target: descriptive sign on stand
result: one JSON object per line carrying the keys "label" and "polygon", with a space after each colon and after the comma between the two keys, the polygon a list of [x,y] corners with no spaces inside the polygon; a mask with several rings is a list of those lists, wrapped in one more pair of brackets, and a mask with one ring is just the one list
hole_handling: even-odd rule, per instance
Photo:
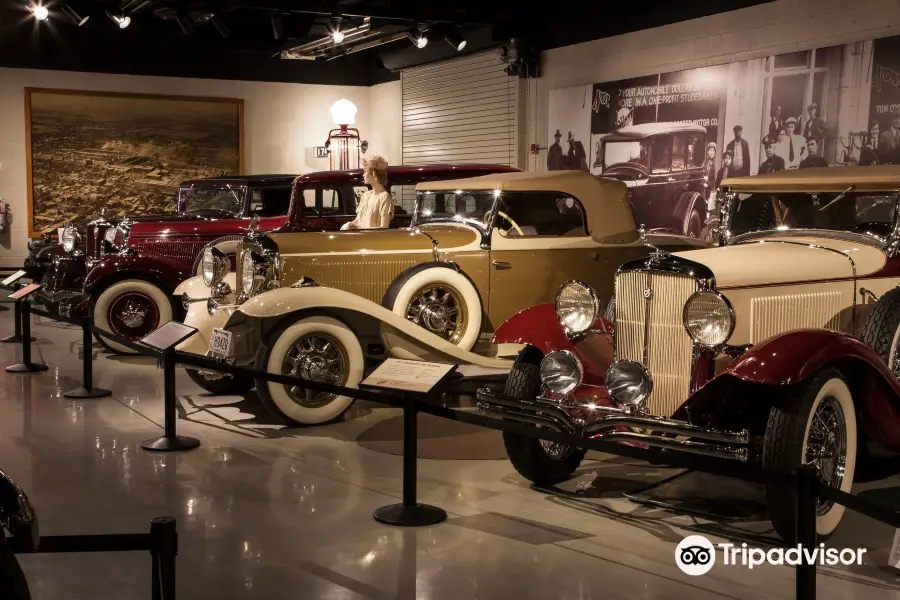
{"label": "descriptive sign on stand", "polygon": [[361,382],[361,386],[426,393],[456,370],[458,365],[452,364],[389,358],[374,370],[366,379]]}
{"label": "descriptive sign on stand", "polygon": [[171,321],[161,326],[140,340],[142,344],[161,350],[167,350],[179,344],[197,333],[197,329],[179,322]]}
{"label": "descriptive sign on stand", "polygon": [[26,275],[26,271],[22,270],[19,270],[14,273],[1,281],[0,282],[0,286],[7,287],[11,285]]}
{"label": "descriptive sign on stand", "polygon": [[22,288],[9,295],[9,298],[13,300],[22,300],[26,299],[36,292],[42,288],[42,284],[37,283],[33,283]]}
{"label": "descriptive sign on stand", "polygon": [[900,570],[900,529],[896,529],[894,536],[890,555],[889,556],[888,564],[895,569]]}

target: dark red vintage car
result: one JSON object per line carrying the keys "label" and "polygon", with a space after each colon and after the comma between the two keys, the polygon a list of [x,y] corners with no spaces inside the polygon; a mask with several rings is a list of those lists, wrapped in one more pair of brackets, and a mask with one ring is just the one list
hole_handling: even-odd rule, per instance
{"label": "dark red vintage car", "polygon": [[[336,230],[355,217],[357,198],[367,189],[362,180],[362,170],[317,172],[293,178],[293,186],[285,177],[253,178],[227,178],[185,183],[179,193],[179,214],[170,218],[150,220],[125,220],[116,227],[111,249],[86,276],[79,311],[90,310],[96,325],[124,337],[139,339],[163,323],[179,315],[183,307],[175,305],[171,294],[180,282],[196,274],[199,259],[205,246],[212,246],[233,257],[238,242],[247,230],[252,216],[259,217],[255,226],[262,232]],[[414,185],[422,181],[464,178],[500,171],[515,170],[507,166],[467,164],[462,165],[402,166],[388,168],[388,183],[395,200],[396,210],[392,227],[408,226],[411,217],[403,205],[411,206],[415,198]],[[125,347],[100,339],[102,344],[112,351],[127,353]],[[262,185],[267,179],[272,185]]]}

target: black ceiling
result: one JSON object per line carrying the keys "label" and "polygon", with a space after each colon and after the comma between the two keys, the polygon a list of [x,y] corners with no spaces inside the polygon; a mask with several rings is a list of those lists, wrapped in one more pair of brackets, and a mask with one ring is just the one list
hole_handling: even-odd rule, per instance
{"label": "black ceiling", "polygon": [[[467,40],[466,53],[501,43],[511,37],[523,37],[536,49],[553,48],[758,4],[761,0],[709,0],[690,2],[675,0],[644,0],[639,7],[618,1],[546,2],[540,10],[519,0],[42,0],[51,17],[38,23],[29,10],[33,0],[0,0],[0,66],[192,77],[353,85],[370,85],[398,77],[391,70],[453,56],[458,52],[440,38],[459,34]],[[359,30],[359,37],[340,44],[324,42],[308,52],[315,60],[280,59],[281,52],[326,39],[335,26],[344,31]],[[420,26],[428,30],[429,44],[418,50],[407,38],[367,48],[373,42],[400,37]],[[89,21],[78,27],[62,10],[70,8]],[[125,14],[131,17],[130,27],[119,29],[111,18]],[[355,44],[365,49],[340,56]]]}

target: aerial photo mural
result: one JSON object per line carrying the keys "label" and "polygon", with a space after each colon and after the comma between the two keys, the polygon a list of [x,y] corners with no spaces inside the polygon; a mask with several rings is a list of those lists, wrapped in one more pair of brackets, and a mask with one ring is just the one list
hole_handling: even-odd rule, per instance
{"label": "aerial photo mural", "polygon": [[29,232],[31,236],[53,231],[68,223],[82,225],[104,213],[108,217],[173,213],[178,186],[184,180],[242,173],[242,131],[243,101],[236,99],[179,97],[62,90],[28,89],[26,101],[27,131],[29,135]]}

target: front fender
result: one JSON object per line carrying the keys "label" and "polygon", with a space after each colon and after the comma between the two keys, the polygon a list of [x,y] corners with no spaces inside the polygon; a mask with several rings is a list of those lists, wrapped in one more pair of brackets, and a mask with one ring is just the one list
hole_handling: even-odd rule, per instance
{"label": "front fender", "polygon": [[[0,469],[0,526],[8,530],[14,539],[20,541],[32,550],[37,550],[39,543],[39,537],[38,520],[33,507],[23,490],[4,472]],[[0,535],[4,535],[1,528]]]}
{"label": "front fender", "polygon": [[119,280],[132,277],[140,279],[148,279],[160,281],[166,289],[173,290],[183,281],[193,275],[190,269],[177,262],[158,257],[149,257],[137,255],[119,254],[105,256],[98,265],[91,269],[85,280],[84,289],[88,294],[101,284],[113,278]]}
{"label": "front fender", "polygon": [[296,312],[329,310],[351,312],[362,318],[374,319],[378,322],[385,347],[392,356],[399,358],[450,361],[494,368],[507,369],[511,367],[512,361],[484,356],[463,350],[446,340],[433,334],[377,303],[343,290],[321,286],[282,288],[265,292],[254,297],[242,304],[229,319],[226,328],[242,323],[248,318],[256,320],[267,320],[284,317]]}
{"label": "front fender", "polygon": [[[591,334],[577,339],[574,343],[567,335],[557,316],[554,303],[546,303],[527,308],[512,316],[498,327],[491,340],[492,344],[511,343],[528,345],[539,349],[543,355],[556,350],[567,350],[575,354],[581,362],[584,369],[584,382],[593,385],[604,385],[606,369],[614,361],[614,351],[609,337],[603,334]],[[607,331],[612,331],[612,326],[601,317],[595,324],[596,329],[601,330],[605,327]]]}

